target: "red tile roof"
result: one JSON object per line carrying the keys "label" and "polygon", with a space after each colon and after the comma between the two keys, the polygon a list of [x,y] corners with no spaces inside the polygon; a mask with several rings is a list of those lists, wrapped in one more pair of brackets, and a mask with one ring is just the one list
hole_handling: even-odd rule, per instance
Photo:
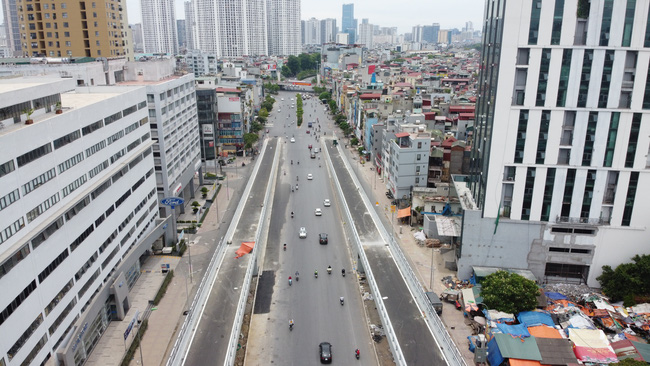
{"label": "red tile roof", "polygon": [[216,92],[219,93],[240,93],[240,90],[235,88],[216,88]]}
{"label": "red tile roof", "polygon": [[406,137],[410,135],[408,132],[403,132],[399,133],[397,133],[396,132],[395,137],[398,138]]}
{"label": "red tile roof", "polygon": [[452,113],[474,113],[475,111],[475,106],[473,105],[455,105],[449,107],[449,112]]}
{"label": "red tile roof", "polygon": [[381,99],[381,94],[379,93],[365,93],[367,94],[362,94],[359,98],[363,100]]}

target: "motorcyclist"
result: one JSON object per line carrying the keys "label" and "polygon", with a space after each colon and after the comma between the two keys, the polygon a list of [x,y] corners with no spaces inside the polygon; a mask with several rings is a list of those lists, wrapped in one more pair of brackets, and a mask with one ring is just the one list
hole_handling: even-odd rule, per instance
{"label": "motorcyclist", "polygon": [[290,319],[289,324],[290,330],[293,328],[294,324],[294,323],[293,319]]}
{"label": "motorcyclist", "polygon": [[285,251],[286,251],[287,245],[285,242],[283,246],[284,250]]}
{"label": "motorcyclist", "polygon": [[341,305],[345,304],[344,303],[344,297],[342,296],[341,295],[340,300]]}
{"label": "motorcyclist", "polygon": [[314,273],[315,277],[318,277],[318,272],[316,269]]}
{"label": "motorcyclist", "polygon": [[292,210],[291,214],[291,218],[295,217],[294,216],[294,212]]}
{"label": "motorcyclist", "polygon": [[342,276],[345,276],[345,269],[342,269],[341,273],[342,271]]}
{"label": "motorcyclist", "polygon": [[360,357],[360,350],[357,348],[355,351],[355,355],[357,359]]}
{"label": "motorcyclist", "polygon": [[291,160],[291,165],[293,165],[293,160]]}
{"label": "motorcyclist", "polygon": [[328,274],[331,274],[332,269],[331,266],[328,266],[327,268]]}
{"label": "motorcyclist", "polygon": [[299,279],[299,273],[297,270],[295,273],[295,277],[298,282]]}

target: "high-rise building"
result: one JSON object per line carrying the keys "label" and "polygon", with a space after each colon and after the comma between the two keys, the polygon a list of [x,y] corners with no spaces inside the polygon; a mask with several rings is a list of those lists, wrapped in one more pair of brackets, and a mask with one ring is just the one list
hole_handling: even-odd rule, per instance
{"label": "high-rise building", "polygon": [[[187,33],[191,30],[193,41],[193,48],[208,53],[215,54],[219,57],[236,57],[246,55],[269,55],[267,29],[266,0],[192,0],[191,11],[185,6],[186,18],[189,12],[192,16],[192,26],[188,25]],[[300,24],[298,19],[296,40],[300,49]]]}
{"label": "high-rise building", "polygon": [[315,18],[312,18],[304,22],[304,39],[303,44],[321,44],[321,21]]}
{"label": "high-rise building", "polygon": [[297,55],[301,53],[301,38],[300,15],[300,0],[266,0],[267,4],[268,42],[269,54],[285,56],[292,55]]}
{"label": "high-rise building", "polygon": [[362,19],[362,23],[358,27],[358,38],[356,43],[363,45],[370,50],[373,46],[373,41],[374,25],[368,23],[368,19]]}
{"label": "high-rise building", "polygon": [[196,49],[194,33],[196,24],[194,13],[194,9],[191,1],[184,1],[184,7],[186,26],[185,35],[186,33],[186,50],[192,50]]}
{"label": "high-rise building", "polygon": [[43,4],[26,2],[25,4],[19,3],[18,12],[22,52],[24,56],[71,57],[126,57],[130,59],[133,57],[133,47],[129,33],[126,6],[118,0],[98,0],[91,3],[83,2],[70,2],[66,0],[53,0]]}
{"label": "high-rise building", "polygon": [[321,44],[335,42],[336,40],[336,35],[338,32],[337,24],[336,23],[336,19],[331,18],[327,18],[320,21],[321,31]]}
{"label": "high-rise building", "polygon": [[[71,365],[84,363],[112,319],[124,319],[131,305],[130,290],[139,277],[141,260],[163,234],[162,223],[159,219],[154,164],[154,144],[149,127],[146,88],[111,86],[88,86],[75,91],[76,80],[42,77],[36,78],[14,78],[1,80],[0,107],[5,112],[0,130],[0,145],[3,149],[0,165],[0,286],[2,293],[0,297],[0,364],[34,365],[41,364]],[[22,112],[26,108],[36,109],[31,117]],[[60,107],[64,113],[54,113]]]}
{"label": "high-rise building", "polygon": [[4,23],[7,40],[7,46],[13,51],[15,55],[19,55],[22,49],[22,45],[20,39],[20,26],[18,10],[16,6],[16,0],[3,0],[2,4]]}
{"label": "high-rise building", "polygon": [[650,161],[648,157],[650,112],[650,30],[647,17],[649,2],[627,1],[614,10],[612,0],[570,1],[496,1],[486,1],[486,19],[484,23],[474,144],[471,157],[472,174],[466,185],[470,188],[465,197],[472,196],[477,208],[466,207],[463,223],[461,256],[458,261],[459,277],[468,278],[472,265],[530,269],[541,282],[573,280],[597,287],[603,265],[617,266],[637,254],[650,254],[647,228],[650,223],[650,195],[641,194],[641,188],[650,184]]}
{"label": "high-rise building", "polygon": [[176,20],[175,15],[174,0],[141,0],[142,22],[144,45],[144,53],[159,53],[176,54],[178,51],[178,37]]}
{"label": "high-rise building", "polygon": [[143,53],[144,51],[143,35],[142,30],[142,26],[141,22],[136,24],[129,25],[129,26],[131,30],[133,46],[135,54],[136,53]]}
{"label": "high-rise building", "polygon": [[186,20],[182,19],[178,19],[180,20],[176,20],[177,26],[177,31],[178,49],[179,51],[185,49],[187,44],[186,41],[187,41],[186,30]]}
{"label": "high-rise building", "polygon": [[356,42],[357,30],[357,19],[354,18],[354,4],[342,4],[342,15],[341,32],[349,34],[348,39],[349,44],[353,44]]}

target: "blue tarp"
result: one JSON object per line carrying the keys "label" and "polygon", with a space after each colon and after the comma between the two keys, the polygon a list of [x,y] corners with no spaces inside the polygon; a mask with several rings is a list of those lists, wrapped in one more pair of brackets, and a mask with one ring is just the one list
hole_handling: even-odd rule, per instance
{"label": "blue tarp", "polygon": [[519,323],[523,324],[527,327],[542,325],[547,325],[552,327],[556,326],[552,319],[551,315],[546,312],[540,311],[527,311],[525,312],[520,312],[517,317]]}
{"label": "blue tarp", "polygon": [[564,295],[560,293],[556,292],[545,292],[546,297],[553,300],[568,300],[568,298]]}
{"label": "blue tarp", "polygon": [[510,334],[514,336],[523,338],[530,337],[531,335],[524,324],[509,325],[504,323],[497,323],[497,327],[501,332],[506,334]]}
{"label": "blue tarp", "polygon": [[493,337],[488,343],[488,352],[487,359],[490,365],[493,366],[500,366],[504,361],[504,359],[501,353],[497,344],[496,337]]}

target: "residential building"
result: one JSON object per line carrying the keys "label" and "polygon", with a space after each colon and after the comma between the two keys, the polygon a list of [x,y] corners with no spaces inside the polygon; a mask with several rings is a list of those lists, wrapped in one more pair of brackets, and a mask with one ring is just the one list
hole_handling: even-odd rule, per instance
{"label": "residential building", "polygon": [[350,43],[349,38],[350,38],[350,34],[346,33],[337,33],[336,38],[336,43],[338,44],[342,44],[346,45]]}
{"label": "residential building", "polygon": [[497,1],[486,2],[486,19],[483,30],[483,45],[476,115],[475,145],[471,157],[471,176],[467,181],[478,209],[465,211],[461,255],[458,261],[459,277],[468,279],[471,265],[530,269],[540,282],[567,281],[583,282],[596,287],[604,265],[615,267],[638,254],[650,254],[647,242],[650,213],[650,197],[641,193],[640,188],[650,181],[650,162],[648,158],[650,110],[650,31],[647,16],[650,6],[648,2],[627,1],[614,8],[612,0],[570,1],[546,1],[534,0],[513,2]]}
{"label": "residential building", "polygon": [[216,139],[217,133],[217,115],[218,111],[217,104],[217,95],[215,87],[203,87],[197,86],[196,91],[197,99],[198,121],[200,126],[201,142],[201,156],[204,161],[216,159],[217,147],[217,143]]}
{"label": "residential building", "polygon": [[301,53],[301,38],[300,15],[300,0],[266,0],[267,4],[268,44],[269,54],[272,55],[282,56],[297,55]]}
{"label": "residential building", "polygon": [[132,35],[132,42],[134,49],[134,53],[143,53],[144,51],[144,43],[142,25],[141,23],[139,23],[135,24],[129,25]]}
{"label": "residential building", "polygon": [[184,9],[186,26],[185,33],[186,37],[185,41],[186,49],[189,50],[193,50],[197,49],[195,42],[195,37],[194,32],[196,29],[196,22],[194,13],[194,9],[191,1],[184,1]]}
{"label": "residential building", "polygon": [[[173,196],[188,199],[193,197],[196,190],[193,178],[196,172],[201,170],[198,117],[197,116],[196,97],[193,74],[179,75],[175,72],[174,59],[158,59],[145,62],[133,63],[129,65],[127,80],[118,85],[142,86],[146,88],[150,124],[152,137],[156,143],[153,148],[156,171],[156,177],[158,200]],[[168,206],[160,206],[160,216],[165,218],[172,215],[172,209]],[[174,207],[177,212],[184,213],[184,205]]]}
{"label": "residential building", "polygon": [[218,72],[218,68],[219,62],[218,57],[214,54],[205,53],[198,50],[193,50],[187,52],[185,56],[186,63],[192,71],[197,77],[207,75],[216,75]]}
{"label": "residential building", "polygon": [[390,164],[388,167],[388,177],[387,186],[395,198],[399,198],[410,197],[412,187],[427,187],[427,178],[430,146],[431,142],[431,133],[421,131],[412,133],[406,132],[399,132],[395,134],[395,139],[390,141],[388,147],[390,155]]}
{"label": "residential building", "polygon": [[321,44],[321,21],[315,18],[312,18],[304,22],[304,26],[303,30],[304,34],[303,39],[303,44]]}
{"label": "residential building", "polygon": [[14,55],[20,55],[21,53],[22,47],[20,35],[20,26],[18,10],[16,4],[16,0],[3,0],[2,4],[5,34],[7,41],[7,47],[11,49]]}
{"label": "residential building", "polygon": [[341,33],[348,33],[348,44],[355,44],[356,40],[357,32],[357,19],[354,18],[354,4],[342,4],[342,14]]}
{"label": "residential building", "polygon": [[187,46],[186,24],[186,20],[182,19],[178,19],[180,20],[176,20],[177,26],[177,34],[178,46],[178,50],[185,50]]}
{"label": "residential building", "polygon": [[[253,56],[269,54],[267,28],[267,9],[265,0],[192,0],[191,11],[193,22],[188,27],[187,32],[191,30],[194,43],[192,48],[211,54],[216,54],[218,58],[227,57],[239,57],[245,55]],[[296,39],[300,48],[299,17],[298,19]],[[186,17],[188,13],[188,7],[186,7]]]}
{"label": "residential building", "polygon": [[102,57],[109,58],[120,57],[133,58],[133,45],[129,31],[126,8],[121,2],[114,0],[99,0],[91,3],[81,2],[70,2],[66,0],[55,0],[41,4],[26,3],[22,6],[18,6],[21,46],[23,55],[29,57]]}
{"label": "residential building", "polygon": [[142,25],[144,44],[144,53],[163,53],[172,55],[178,53],[178,38],[177,25],[175,15],[174,0],[141,0]]}
{"label": "residential building", "polygon": [[437,43],[444,44],[450,44],[451,42],[452,31],[450,30],[442,30],[442,29],[438,31],[438,34]]}
{"label": "residential building", "polygon": [[217,136],[217,145],[221,147],[221,151],[234,154],[243,149],[244,145],[243,135],[247,132],[249,118],[253,117],[243,109],[245,108],[244,100],[246,100],[246,91],[231,87],[216,87],[217,99]]}
{"label": "residential building", "polygon": [[321,29],[320,33],[321,37],[320,44],[331,43],[336,41],[336,36],[338,32],[337,24],[336,23],[336,19],[331,18],[327,18],[320,21],[320,25]]}
{"label": "residential building", "polygon": [[365,46],[366,48],[371,49],[373,48],[373,41],[374,25],[368,23],[368,19],[362,19],[362,23],[358,27],[358,38],[356,42],[357,43]]}
{"label": "residential building", "polygon": [[[83,364],[112,319],[123,319],[131,304],[129,292],[139,277],[141,259],[164,234],[163,227],[169,222],[159,219],[154,169],[153,142],[149,128],[145,88],[110,86],[76,88],[75,79],[34,78],[13,78],[0,81],[0,145],[3,149],[0,171],[0,221],[3,225],[0,237],[0,286],[3,292],[0,303],[0,365],[50,364],[61,365]],[[31,116],[20,112],[28,108],[36,110]],[[63,113],[55,112],[60,103]]]}

